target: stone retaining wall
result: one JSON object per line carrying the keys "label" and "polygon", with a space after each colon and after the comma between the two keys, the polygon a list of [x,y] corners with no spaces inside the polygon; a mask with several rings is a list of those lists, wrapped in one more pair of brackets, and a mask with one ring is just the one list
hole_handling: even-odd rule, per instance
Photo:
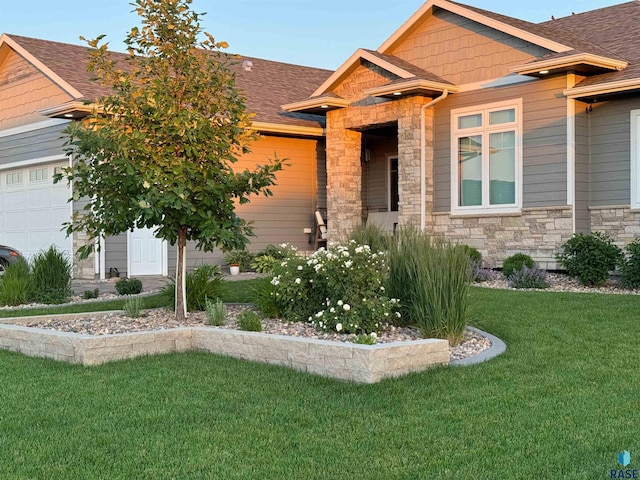
{"label": "stone retaining wall", "polygon": [[432,339],[384,344],[366,345],[302,338],[206,327],[191,327],[147,332],[94,336],[6,324],[0,324],[0,349],[10,350],[32,356],[45,357],[82,365],[97,365],[112,361],[133,358],[137,356],[196,350],[229,356],[264,363],[279,365],[323,376],[362,383],[374,383],[386,378],[424,370],[432,366],[448,364],[450,356],[448,341]]}

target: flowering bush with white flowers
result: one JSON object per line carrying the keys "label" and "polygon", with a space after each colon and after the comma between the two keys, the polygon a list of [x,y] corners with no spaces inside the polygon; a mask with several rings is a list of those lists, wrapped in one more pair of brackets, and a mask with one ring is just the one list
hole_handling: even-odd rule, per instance
{"label": "flowering bush with white flowers", "polygon": [[331,246],[327,249],[321,249],[306,258],[295,255],[287,256],[276,269],[276,274],[272,280],[273,293],[285,319],[299,321],[309,321],[322,330],[348,333],[367,334],[379,331],[385,323],[393,323],[399,317],[397,300],[388,298],[384,285],[388,271],[386,253],[374,252],[366,245],[359,245],[353,241],[344,246]]}

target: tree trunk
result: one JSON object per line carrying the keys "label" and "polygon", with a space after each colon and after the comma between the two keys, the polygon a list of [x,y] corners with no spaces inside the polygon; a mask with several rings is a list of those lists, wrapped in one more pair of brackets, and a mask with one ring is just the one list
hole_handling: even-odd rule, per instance
{"label": "tree trunk", "polygon": [[175,315],[176,321],[185,321],[187,316],[186,287],[186,247],[187,227],[182,226],[178,233],[177,260],[176,271],[175,294]]}

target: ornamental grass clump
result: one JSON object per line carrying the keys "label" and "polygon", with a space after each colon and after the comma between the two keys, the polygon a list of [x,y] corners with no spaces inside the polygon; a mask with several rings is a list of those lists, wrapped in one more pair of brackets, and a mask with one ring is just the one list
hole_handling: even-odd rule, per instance
{"label": "ornamental grass clump", "polygon": [[0,278],[0,306],[15,306],[28,303],[30,294],[30,266],[26,260],[20,258],[19,260],[6,266],[3,274]]}
{"label": "ornamental grass clump", "polygon": [[389,282],[390,294],[400,300],[403,323],[417,326],[425,337],[447,338],[452,344],[459,343],[470,317],[470,305],[468,295],[470,277],[469,258],[464,249],[458,248],[443,240],[435,239],[416,229],[407,227],[400,231],[398,241],[391,248],[389,257],[390,275]]}
{"label": "ornamental grass clump", "polygon": [[384,286],[387,274],[387,255],[382,252],[373,252],[368,245],[360,245],[351,240],[347,245],[330,246],[327,250],[321,249],[306,258],[292,253],[275,268],[276,274],[271,281],[273,288],[272,294],[284,318],[291,321],[309,321],[320,330],[343,333],[366,334],[379,331],[384,324],[395,322],[399,315],[397,311],[398,301],[387,296]]}
{"label": "ornamental grass clump", "polygon": [[69,301],[72,294],[71,284],[72,278],[72,270],[71,261],[65,253],[59,250],[55,246],[51,246],[45,251],[40,251],[33,257],[30,278],[31,295],[36,302],[47,304],[60,304]]}
{"label": "ornamental grass clump", "polygon": [[[192,272],[187,274],[185,278],[187,307],[188,311],[205,311],[207,299],[215,299],[219,297],[223,278],[220,266],[218,265],[203,264],[198,267]],[[160,293],[163,297],[164,301],[167,306],[175,306],[175,277],[163,287]]]}

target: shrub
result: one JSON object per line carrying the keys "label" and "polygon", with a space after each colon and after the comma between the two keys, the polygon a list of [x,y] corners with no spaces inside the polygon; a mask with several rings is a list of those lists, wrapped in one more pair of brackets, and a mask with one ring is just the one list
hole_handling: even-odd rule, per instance
{"label": "shrub", "polygon": [[470,262],[481,265],[482,261],[482,255],[479,250],[473,247],[464,244],[460,244],[455,247],[462,250],[466,253],[469,258]]}
{"label": "shrub", "polygon": [[394,240],[393,236],[387,231],[378,225],[374,224],[369,224],[365,225],[360,225],[353,229],[348,238],[349,241],[353,241],[359,245],[368,245],[372,252],[387,252],[391,244]]}
{"label": "shrub", "polygon": [[356,336],[352,339],[352,343],[368,345],[372,345],[376,344],[377,340],[377,335],[374,331],[369,334],[361,334]]}
{"label": "shrub", "polygon": [[209,324],[215,326],[219,326],[224,325],[226,317],[226,309],[224,303],[219,299],[212,301],[206,298],[205,304],[205,308],[207,320]]}
{"label": "shrub", "polygon": [[142,290],[142,283],[140,279],[134,278],[120,278],[115,284],[115,289],[119,295],[130,295],[139,294]]}
{"label": "shrub", "polygon": [[516,271],[521,270],[525,266],[530,269],[534,268],[534,262],[532,258],[528,255],[523,253],[517,253],[506,258],[503,262],[503,267],[502,272],[504,276],[508,278]]}
{"label": "shrub", "polygon": [[252,269],[259,273],[272,273],[273,269],[278,261],[277,259],[270,255],[262,254],[264,255],[257,255],[251,265]]}
{"label": "shrub", "polygon": [[85,299],[95,299],[99,297],[99,289],[97,288],[93,290],[85,290],[83,293],[82,298]]}
{"label": "shrub", "polygon": [[310,321],[320,330],[350,333],[369,333],[380,330],[384,322],[392,321],[397,302],[386,297],[384,283],[387,271],[386,254],[372,252],[369,246],[357,244],[352,240],[347,246],[331,246],[326,250],[322,249],[315,252],[307,259],[297,255],[294,250],[290,249],[289,256],[276,266],[275,275],[271,281],[274,289],[272,294],[283,317],[291,321]]}
{"label": "shrub", "polygon": [[266,318],[279,318],[281,314],[275,294],[276,292],[276,286],[271,283],[271,279],[267,279],[259,288],[256,295],[256,306],[259,312]]}
{"label": "shrub", "polygon": [[3,274],[0,278],[0,305],[5,305],[14,306],[24,304],[29,301],[30,289],[30,267],[26,260],[21,258],[17,261],[6,266]]}
{"label": "shrub", "polygon": [[470,307],[468,295],[470,277],[469,260],[466,252],[442,240],[433,240],[427,235],[414,228],[404,228],[399,234],[399,241],[391,248],[389,257],[390,275],[389,282],[390,294],[400,300],[400,308],[404,323],[418,326],[425,337],[447,338],[454,344],[461,340],[470,314]]}
{"label": "shrub", "polygon": [[[191,311],[204,311],[206,308],[206,303],[207,299],[217,299],[220,295],[220,291],[223,277],[220,266],[216,265],[203,264],[195,269],[193,272],[187,273],[185,281],[186,289],[186,293],[187,309]],[[164,302],[167,307],[175,308],[175,277],[161,289],[160,295],[164,298]]]}
{"label": "shrub", "polygon": [[578,233],[574,235],[561,247],[561,251],[555,257],[566,270],[568,275],[578,278],[579,282],[584,285],[598,286],[606,283],[609,277],[609,272],[615,269],[621,262],[623,258],[622,251],[612,242],[611,238],[600,232],[596,232],[589,234]]}
{"label": "shrub", "polygon": [[130,296],[125,302],[123,309],[126,315],[131,318],[136,318],[140,317],[140,312],[142,308],[142,298],[138,296]]}
{"label": "shrub", "polygon": [[621,273],[622,273],[621,280],[622,285],[627,288],[634,289],[640,287],[640,239],[635,239],[633,242],[626,246],[627,257],[622,266]]}
{"label": "shrub", "polygon": [[508,283],[512,288],[521,289],[542,289],[549,288],[549,284],[547,280],[547,271],[536,268],[530,268],[525,265],[523,265],[521,269],[515,270],[508,278]]}
{"label": "shrub", "polygon": [[240,329],[246,331],[253,331],[258,332],[262,331],[262,326],[259,317],[257,313],[251,310],[246,310],[237,315],[237,323]]}
{"label": "shrub", "polygon": [[253,255],[246,250],[230,250],[224,254],[224,258],[225,262],[229,265],[239,265],[241,271],[246,271],[250,269],[251,264],[253,260]]}
{"label": "shrub", "polygon": [[55,246],[51,246],[48,250],[37,253],[32,260],[31,277],[31,294],[34,300],[39,303],[52,304],[59,304],[69,301],[72,294],[71,286],[72,276],[72,268],[71,263],[65,253],[58,250]]}

